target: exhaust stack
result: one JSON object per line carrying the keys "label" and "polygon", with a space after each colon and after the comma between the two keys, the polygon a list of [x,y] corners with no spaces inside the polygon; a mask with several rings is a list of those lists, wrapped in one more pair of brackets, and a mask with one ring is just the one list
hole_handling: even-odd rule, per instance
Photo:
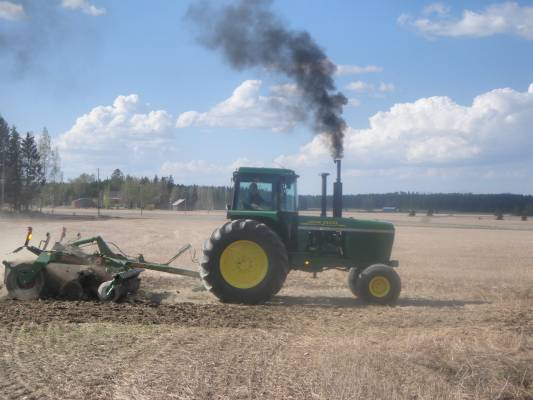
{"label": "exhaust stack", "polygon": [[322,187],[321,208],[321,212],[320,216],[322,217],[326,217],[327,215],[327,176],[329,176],[329,173],[321,173],[322,181]]}
{"label": "exhaust stack", "polygon": [[337,178],[334,184],[333,189],[333,217],[339,218],[342,217],[343,197],[342,191],[341,172],[341,159],[334,159],[337,167]]}

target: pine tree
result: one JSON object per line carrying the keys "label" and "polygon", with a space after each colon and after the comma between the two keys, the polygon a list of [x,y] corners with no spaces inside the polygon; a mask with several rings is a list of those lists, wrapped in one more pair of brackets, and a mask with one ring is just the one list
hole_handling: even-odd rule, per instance
{"label": "pine tree", "polygon": [[50,182],[53,179],[50,179],[50,175],[52,168],[52,161],[53,151],[52,149],[51,138],[46,127],[44,127],[41,135],[38,140],[37,146],[44,177],[45,177],[46,182]]}
{"label": "pine tree", "polygon": [[116,169],[112,172],[111,179],[111,190],[115,191],[119,191],[121,188],[124,181],[124,175],[120,169]]}
{"label": "pine tree", "polygon": [[22,177],[21,152],[21,143],[20,136],[15,127],[12,127],[10,134],[7,151],[6,176],[6,201],[11,204],[13,210],[17,211],[20,210],[21,200]]}
{"label": "pine tree", "polygon": [[21,174],[22,182],[21,199],[25,209],[28,210],[30,205],[34,199],[40,192],[40,190],[45,181],[45,177],[39,153],[35,141],[34,136],[29,133],[27,133],[21,144]]}
{"label": "pine tree", "polygon": [[[50,175],[52,167],[52,153],[51,138],[46,127],[44,127],[42,133],[38,139],[37,146],[40,158],[40,162],[42,166],[43,174],[46,182],[51,182]],[[55,189],[49,185],[43,190],[41,190],[40,209],[41,211],[45,199],[50,199],[50,192]]]}
{"label": "pine tree", "polygon": [[51,168],[49,176],[52,183],[53,182],[62,182],[63,180],[63,174],[61,170],[61,159],[58,147],[57,146],[52,150],[51,157]]}

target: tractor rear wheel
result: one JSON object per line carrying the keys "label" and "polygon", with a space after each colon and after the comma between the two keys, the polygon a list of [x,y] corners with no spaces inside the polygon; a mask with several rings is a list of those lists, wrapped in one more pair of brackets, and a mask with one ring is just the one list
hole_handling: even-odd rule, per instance
{"label": "tractor rear wheel", "polygon": [[350,290],[354,296],[359,297],[358,289],[357,288],[357,284],[361,270],[359,268],[353,267],[349,270],[347,281]]}
{"label": "tractor rear wheel", "polygon": [[257,221],[240,219],[228,222],[214,231],[210,238],[205,242],[203,251],[204,255],[201,265],[201,277],[205,287],[223,302],[229,302],[251,304],[257,304],[268,300],[280,290],[284,283],[288,273],[288,257],[286,248],[279,236],[266,225]]}
{"label": "tractor rear wheel", "polygon": [[20,264],[16,266],[6,269],[6,273],[5,282],[9,297],[13,299],[24,300],[35,300],[40,298],[44,291],[45,283],[44,274],[42,270],[37,273],[31,282],[24,283],[20,278],[25,274],[32,273],[34,266],[27,264]]}
{"label": "tractor rear wheel", "polygon": [[401,289],[401,281],[399,276],[392,267],[382,264],[374,264],[361,271],[356,282],[356,294],[363,300],[370,303],[382,304],[386,304],[390,305],[395,303],[399,297]]}

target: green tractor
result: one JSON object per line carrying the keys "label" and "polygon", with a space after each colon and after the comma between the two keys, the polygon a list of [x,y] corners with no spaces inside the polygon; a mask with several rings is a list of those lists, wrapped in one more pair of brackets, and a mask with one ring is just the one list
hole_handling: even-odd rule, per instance
{"label": "green tractor", "polygon": [[348,285],[353,294],[366,302],[381,304],[394,304],[399,296],[401,288],[400,279],[394,268],[398,266],[398,262],[390,259],[395,233],[393,224],[386,222],[342,218],[342,184],[340,180],[340,160],[336,160],[337,166],[337,180],[334,184],[333,203],[333,217],[326,217],[326,198],[327,174],[322,174],[322,216],[298,215],[297,176],[291,169],[241,167],[233,173],[234,189],[233,205],[228,206],[227,216],[229,221],[215,230],[204,245],[200,274],[206,288],[222,301],[252,304],[265,302],[280,291],[290,270],[300,270],[315,273],[334,268],[348,271]]}

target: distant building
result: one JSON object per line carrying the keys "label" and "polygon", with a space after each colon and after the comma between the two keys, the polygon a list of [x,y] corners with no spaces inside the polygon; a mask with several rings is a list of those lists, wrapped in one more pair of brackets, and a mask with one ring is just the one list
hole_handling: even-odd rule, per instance
{"label": "distant building", "polygon": [[171,204],[173,210],[181,210],[185,209],[185,199],[179,199],[175,201]]}
{"label": "distant building", "polygon": [[94,200],[90,198],[78,198],[80,199],[73,200],[71,204],[72,208],[95,208],[96,204]]}
{"label": "distant building", "polygon": [[382,211],[385,212],[397,212],[400,210],[396,207],[383,207]]}

